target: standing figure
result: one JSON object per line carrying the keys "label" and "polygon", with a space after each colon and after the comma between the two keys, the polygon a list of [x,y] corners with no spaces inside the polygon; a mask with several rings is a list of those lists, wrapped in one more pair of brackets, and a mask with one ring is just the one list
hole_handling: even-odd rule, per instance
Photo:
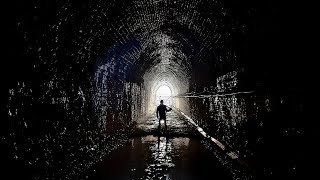
{"label": "standing figure", "polygon": [[168,112],[172,110],[172,108],[168,107],[167,106],[163,104],[163,100],[160,100],[160,104],[157,108],[157,117],[159,120],[159,132],[160,130],[161,120],[164,120],[165,124],[165,128],[167,132],[166,117],[166,112]]}

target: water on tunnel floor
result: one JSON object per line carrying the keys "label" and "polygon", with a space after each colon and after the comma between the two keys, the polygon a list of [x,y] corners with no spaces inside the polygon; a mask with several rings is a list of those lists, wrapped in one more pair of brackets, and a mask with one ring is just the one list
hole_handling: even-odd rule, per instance
{"label": "water on tunnel floor", "polygon": [[145,179],[189,180],[214,179],[231,179],[229,174],[227,172],[209,150],[206,149],[197,138],[179,137],[167,138],[169,137],[149,135],[148,136],[138,137],[132,139],[111,153],[97,166],[95,175],[88,179],[95,180],[112,179],[112,180]]}

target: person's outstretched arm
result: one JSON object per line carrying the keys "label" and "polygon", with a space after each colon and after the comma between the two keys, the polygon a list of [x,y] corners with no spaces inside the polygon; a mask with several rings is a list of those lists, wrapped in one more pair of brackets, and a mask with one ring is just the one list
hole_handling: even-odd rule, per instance
{"label": "person's outstretched arm", "polygon": [[[171,111],[173,109],[171,107],[166,106],[166,113],[167,112]],[[169,108],[168,110],[167,107]]]}

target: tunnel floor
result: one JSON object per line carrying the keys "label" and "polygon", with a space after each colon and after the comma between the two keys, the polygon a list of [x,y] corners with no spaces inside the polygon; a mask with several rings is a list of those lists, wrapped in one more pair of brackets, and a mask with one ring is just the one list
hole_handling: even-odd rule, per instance
{"label": "tunnel floor", "polygon": [[112,152],[101,162],[96,166],[94,174],[89,179],[94,180],[111,179],[115,180],[150,179],[190,180],[213,179],[232,179],[226,170],[214,156],[201,142],[200,136],[196,136],[196,131],[188,124],[186,120],[175,112],[169,112],[167,118],[167,124],[168,128],[166,133],[163,123],[159,134],[158,127],[158,123],[155,116],[150,116],[144,122],[137,125],[137,131],[134,137],[124,144]]}

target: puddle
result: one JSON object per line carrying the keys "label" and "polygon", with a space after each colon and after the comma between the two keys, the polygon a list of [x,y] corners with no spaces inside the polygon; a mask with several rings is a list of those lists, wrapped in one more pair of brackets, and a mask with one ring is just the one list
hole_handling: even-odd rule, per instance
{"label": "puddle", "polygon": [[219,179],[231,179],[219,162],[201,143],[199,139],[183,137],[176,137],[170,138],[162,136],[157,136],[150,135],[142,137],[137,137],[126,143],[107,156],[105,160],[99,164],[96,170],[96,174],[90,179],[94,180],[95,179],[130,180],[137,180],[141,179],[146,180],[162,179],[171,180],[191,180],[208,179],[207,177]]}

